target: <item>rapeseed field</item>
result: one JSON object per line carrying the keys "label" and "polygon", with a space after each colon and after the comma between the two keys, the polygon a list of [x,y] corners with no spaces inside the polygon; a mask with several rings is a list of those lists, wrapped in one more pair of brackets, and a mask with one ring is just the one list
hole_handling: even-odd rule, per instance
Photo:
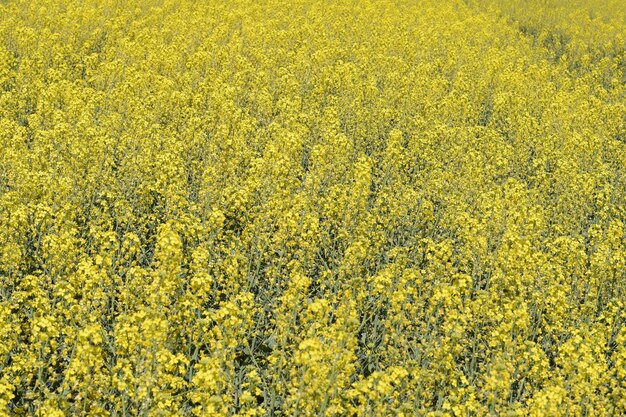
{"label": "rapeseed field", "polygon": [[626,5],[620,0],[4,0],[0,1],[0,416],[81,416],[419,416],[432,417],[507,416],[626,416]]}

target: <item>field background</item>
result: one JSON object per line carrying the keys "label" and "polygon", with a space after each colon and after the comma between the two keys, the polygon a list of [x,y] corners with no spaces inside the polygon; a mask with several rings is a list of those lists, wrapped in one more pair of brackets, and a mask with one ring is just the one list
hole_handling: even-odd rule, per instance
{"label": "field background", "polygon": [[0,415],[51,417],[74,416],[625,416],[626,410],[626,11],[623,1],[495,0],[226,1],[0,0]]}

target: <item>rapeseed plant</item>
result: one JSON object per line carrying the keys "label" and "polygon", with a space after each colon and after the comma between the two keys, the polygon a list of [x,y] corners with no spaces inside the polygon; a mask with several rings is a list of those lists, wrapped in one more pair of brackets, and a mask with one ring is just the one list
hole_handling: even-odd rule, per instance
{"label": "rapeseed plant", "polygon": [[14,416],[608,416],[626,416],[626,8],[617,0],[280,1],[98,0],[0,0],[0,415]]}

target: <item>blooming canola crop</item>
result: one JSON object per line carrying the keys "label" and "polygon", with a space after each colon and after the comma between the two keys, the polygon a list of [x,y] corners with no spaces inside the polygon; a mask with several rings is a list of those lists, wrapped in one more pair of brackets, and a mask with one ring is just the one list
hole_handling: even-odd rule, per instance
{"label": "blooming canola crop", "polygon": [[229,2],[180,0],[0,0],[0,416],[430,416],[624,416],[626,411],[626,13],[622,0],[234,0]]}

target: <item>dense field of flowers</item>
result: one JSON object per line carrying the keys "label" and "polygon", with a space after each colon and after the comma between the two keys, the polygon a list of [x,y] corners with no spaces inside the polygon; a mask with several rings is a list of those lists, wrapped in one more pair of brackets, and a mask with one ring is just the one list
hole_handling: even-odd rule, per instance
{"label": "dense field of flowers", "polygon": [[622,0],[221,0],[1,0],[0,5],[0,415],[21,416],[620,416],[626,415],[626,9]]}

